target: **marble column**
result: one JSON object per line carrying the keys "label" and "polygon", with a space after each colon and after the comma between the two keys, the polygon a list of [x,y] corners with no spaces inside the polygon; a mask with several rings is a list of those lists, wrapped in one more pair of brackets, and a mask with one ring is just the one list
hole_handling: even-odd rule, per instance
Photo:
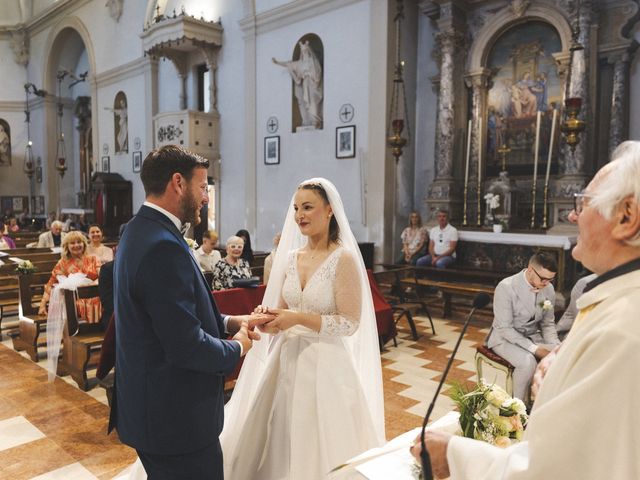
{"label": "marble column", "polygon": [[625,139],[627,126],[626,123],[626,104],[628,100],[629,53],[622,53],[613,60],[614,65],[613,88],[612,93],[609,138],[609,154]]}
{"label": "marble column", "polygon": [[457,30],[452,28],[439,32],[436,36],[436,44],[440,57],[440,66],[439,85],[434,159],[435,175],[427,197],[430,211],[434,211],[438,208],[446,208],[451,211],[451,204],[454,199],[452,192],[454,183],[453,170],[457,142],[461,141],[459,126],[464,104],[461,86],[462,63],[460,59],[460,53],[465,37]]}
{"label": "marble column", "polygon": [[578,41],[582,45],[582,49],[573,51],[571,59],[569,83],[566,93],[566,98],[577,97],[582,98],[582,106],[579,118],[587,121],[587,129],[580,136],[580,140],[573,152],[565,142],[562,148],[562,160],[560,166],[560,173],[565,176],[585,176],[584,171],[587,153],[591,142],[589,128],[592,112],[589,97],[589,64],[591,36],[592,6],[591,0],[582,0],[580,12],[572,11],[572,25],[578,25],[579,31]]}
{"label": "marble column", "polygon": [[569,223],[567,218],[573,207],[573,194],[581,191],[585,186],[587,176],[585,170],[587,155],[591,152],[593,119],[591,103],[589,99],[589,85],[590,69],[589,60],[591,53],[591,27],[593,12],[592,0],[582,0],[579,15],[575,8],[570,14],[573,27],[578,26],[579,30],[578,40],[583,48],[572,52],[570,56],[570,62],[565,93],[566,98],[577,97],[582,98],[582,105],[579,117],[587,122],[587,129],[579,135],[579,142],[573,152],[563,139],[559,150],[559,176],[555,181],[551,181],[550,190],[550,208],[549,223],[554,226],[549,233],[562,233],[569,230],[575,230],[575,226]]}

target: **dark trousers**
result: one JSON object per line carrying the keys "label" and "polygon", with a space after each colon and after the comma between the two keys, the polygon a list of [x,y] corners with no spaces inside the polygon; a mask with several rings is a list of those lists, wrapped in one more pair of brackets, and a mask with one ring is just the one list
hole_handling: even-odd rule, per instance
{"label": "dark trousers", "polygon": [[137,450],[138,455],[147,473],[148,480],[223,480],[223,460],[221,447],[219,441],[217,440],[202,450],[179,455],[168,455],[150,454]]}

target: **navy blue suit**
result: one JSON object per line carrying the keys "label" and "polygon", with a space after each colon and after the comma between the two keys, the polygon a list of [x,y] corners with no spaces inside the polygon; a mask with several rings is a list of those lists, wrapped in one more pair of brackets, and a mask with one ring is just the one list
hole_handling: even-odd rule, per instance
{"label": "navy blue suit", "polygon": [[121,441],[142,452],[158,455],[191,457],[194,452],[204,450],[214,444],[218,445],[218,438],[223,426],[223,397],[224,375],[233,370],[240,358],[240,346],[237,342],[219,339],[224,332],[223,322],[210,290],[182,235],[167,216],[149,207],[143,206],[129,223],[119,244],[114,273],[116,333],[116,401],[113,416]]}

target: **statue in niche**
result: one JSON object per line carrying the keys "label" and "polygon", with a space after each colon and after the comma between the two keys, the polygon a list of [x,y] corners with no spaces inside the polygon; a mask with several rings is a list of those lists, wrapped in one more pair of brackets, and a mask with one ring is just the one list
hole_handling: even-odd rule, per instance
{"label": "statue in niche", "polygon": [[123,91],[117,93],[114,103],[114,108],[105,107],[105,109],[113,111],[114,116],[115,153],[128,153],[128,117],[126,96]]}
{"label": "statue in niche", "polygon": [[279,61],[274,58],[271,58],[274,64],[287,68],[294,83],[294,92],[298,105],[303,127],[311,127],[315,129],[321,128],[322,122],[322,104],[323,96],[322,67],[308,40],[303,42],[299,42],[300,52],[299,59],[290,61]]}
{"label": "statue in niche", "polygon": [[0,120],[0,166],[11,166],[11,145],[10,132],[9,127],[7,122],[3,120]]}

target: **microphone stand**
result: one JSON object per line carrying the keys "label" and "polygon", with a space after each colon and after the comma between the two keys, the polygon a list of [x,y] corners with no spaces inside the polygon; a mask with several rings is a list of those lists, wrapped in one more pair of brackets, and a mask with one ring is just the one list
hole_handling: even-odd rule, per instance
{"label": "microphone stand", "polygon": [[471,319],[476,310],[483,308],[490,302],[490,297],[484,293],[480,293],[474,298],[473,307],[464,323],[463,328],[458,338],[441,379],[423,421],[420,437],[421,447],[421,452],[420,454],[424,480],[433,480],[433,473],[429,454],[425,444],[425,430],[435,405],[438,396],[450,369],[454,358],[457,352],[468,327]]}

